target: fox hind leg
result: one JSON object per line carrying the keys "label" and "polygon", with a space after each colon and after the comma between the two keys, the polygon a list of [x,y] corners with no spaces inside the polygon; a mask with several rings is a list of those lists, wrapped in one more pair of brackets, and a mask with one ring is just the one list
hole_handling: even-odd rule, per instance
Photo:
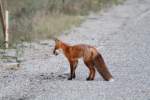
{"label": "fox hind leg", "polygon": [[94,80],[95,76],[95,70],[94,65],[91,70],[92,71],[91,80]]}
{"label": "fox hind leg", "polygon": [[95,70],[94,65],[92,61],[84,61],[85,65],[88,67],[89,71],[89,76],[85,79],[88,80],[94,80],[95,76]]}
{"label": "fox hind leg", "polygon": [[89,68],[88,66],[89,70],[89,76],[85,79],[88,80],[94,80],[95,76],[95,68]]}

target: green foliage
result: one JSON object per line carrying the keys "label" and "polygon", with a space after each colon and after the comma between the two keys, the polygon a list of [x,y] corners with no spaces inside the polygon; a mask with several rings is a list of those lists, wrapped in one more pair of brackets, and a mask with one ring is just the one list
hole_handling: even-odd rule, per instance
{"label": "green foliage", "polygon": [[[29,41],[37,39],[49,38],[50,36],[54,34],[58,34],[70,28],[74,25],[79,25],[81,21],[82,20],[80,16],[85,15],[92,11],[98,11],[102,8],[113,4],[117,4],[121,1],[119,0],[6,0],[7,2],[7,7],[10,12],[9,20],[10,24],[10,28],[9,32],[11,33],[10,38],[11,43],[17,42],[18,40],[23,39],[27,41]],[[1,27],[0,30],[0,43],[2,40]]]}

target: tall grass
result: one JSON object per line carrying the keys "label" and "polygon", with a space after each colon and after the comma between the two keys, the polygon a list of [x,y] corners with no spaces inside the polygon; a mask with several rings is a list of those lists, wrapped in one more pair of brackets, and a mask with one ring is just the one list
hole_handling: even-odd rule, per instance
{"label": "tall grass", "polygon": [[[4,3],[6,4],[4,1],[7,1],[7,2],[7,7],[10,12],[9,23],[10,21],[10,29],[9,31],[11,35],[10,34],[11,43],[13,43],[21,39],[27,40],[43,39],[51,37],[53,35],[59,34],[65,30],[66,30],[72,27],[73,26],[78,25],[81,23],[82,17],[79,16],[82,16],[87,15],[89,12],[94,11],[98,11],[102,8],[106,6],[109,6],[113,4],[118,4],[118,3],[123,0],[3,0],[3,4]],[[0,42],[4,41],[2,39],[3,36],[0,27]]]}
{"label": "tall grass", "polygon": [[[80,16],[76,16],[60,14],[52,14],[52,15],[50,14],[44,15],[40,13],[36,13],[36,15],[30,19],[31,20],[30,22],[28,18],[21,19],[19,24],[15,25],[12,26],[11,32],[13,37],[11,37],[12,41],[16,42],[16,38],[12,38],[15,37],[19,37],[18,40],[19,38],[27,41],[29,41],[39,39],[44,39],[49,38],[53,35],[58,35],[64,31],[70,29],[71,27],[79,25],[80,21],[81,23],[82,18]],[[22,26],[19,25],[21,24]]]}

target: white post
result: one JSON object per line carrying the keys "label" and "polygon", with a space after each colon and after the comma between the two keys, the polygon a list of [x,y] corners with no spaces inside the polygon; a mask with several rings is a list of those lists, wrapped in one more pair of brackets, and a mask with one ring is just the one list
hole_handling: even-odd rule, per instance
{"label": "white post", "polygon": [[8,33],[9,27],[9,13],[7,9],[5,12],[5,48],[8,48],[9,46],[9,31]]}

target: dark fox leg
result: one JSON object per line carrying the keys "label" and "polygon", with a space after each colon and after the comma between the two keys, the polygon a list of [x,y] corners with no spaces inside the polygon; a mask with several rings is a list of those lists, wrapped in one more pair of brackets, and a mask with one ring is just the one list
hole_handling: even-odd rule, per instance
{"label": "dark fox leg", "polygon": [[94,80],[95,76],[95,68],[92,68],[92,71],[91,80]]}
{"label": "dark fox leg", "polygon": [[91,80],[92,71],[88,66],[89,70],[89,76],[85,79],[87,80]]}
{"label": "dark fox leg", "polygon": [[95,69],[94,68],[90,68],[88,67],[90,72],[88,78],[87,76],[86,80],[94,80],[95,76]]}
{"label": "dark fox leg", "polygon": [[95,74],[95,70],[93,62],[89,61],[84,61],[85,65],[88,67],[89,71],[89,76],[85,79],[88,80],[94,80]]}
{"label": "dark fox leg", "polygon": [[78,64],[78,60],[76,61],[75,62],[73,66],[73,74],[72,78],[75,78],[76,77],[75,72],[76,69]]}
{"label": "dark fox leg", "polygon": [[70,63],[70,75],[68,79],[68,80],[72,80],[72,78],[75,78],[75,70],[77,66],[78,62],[77,60],[73,61],[69,61]]}

